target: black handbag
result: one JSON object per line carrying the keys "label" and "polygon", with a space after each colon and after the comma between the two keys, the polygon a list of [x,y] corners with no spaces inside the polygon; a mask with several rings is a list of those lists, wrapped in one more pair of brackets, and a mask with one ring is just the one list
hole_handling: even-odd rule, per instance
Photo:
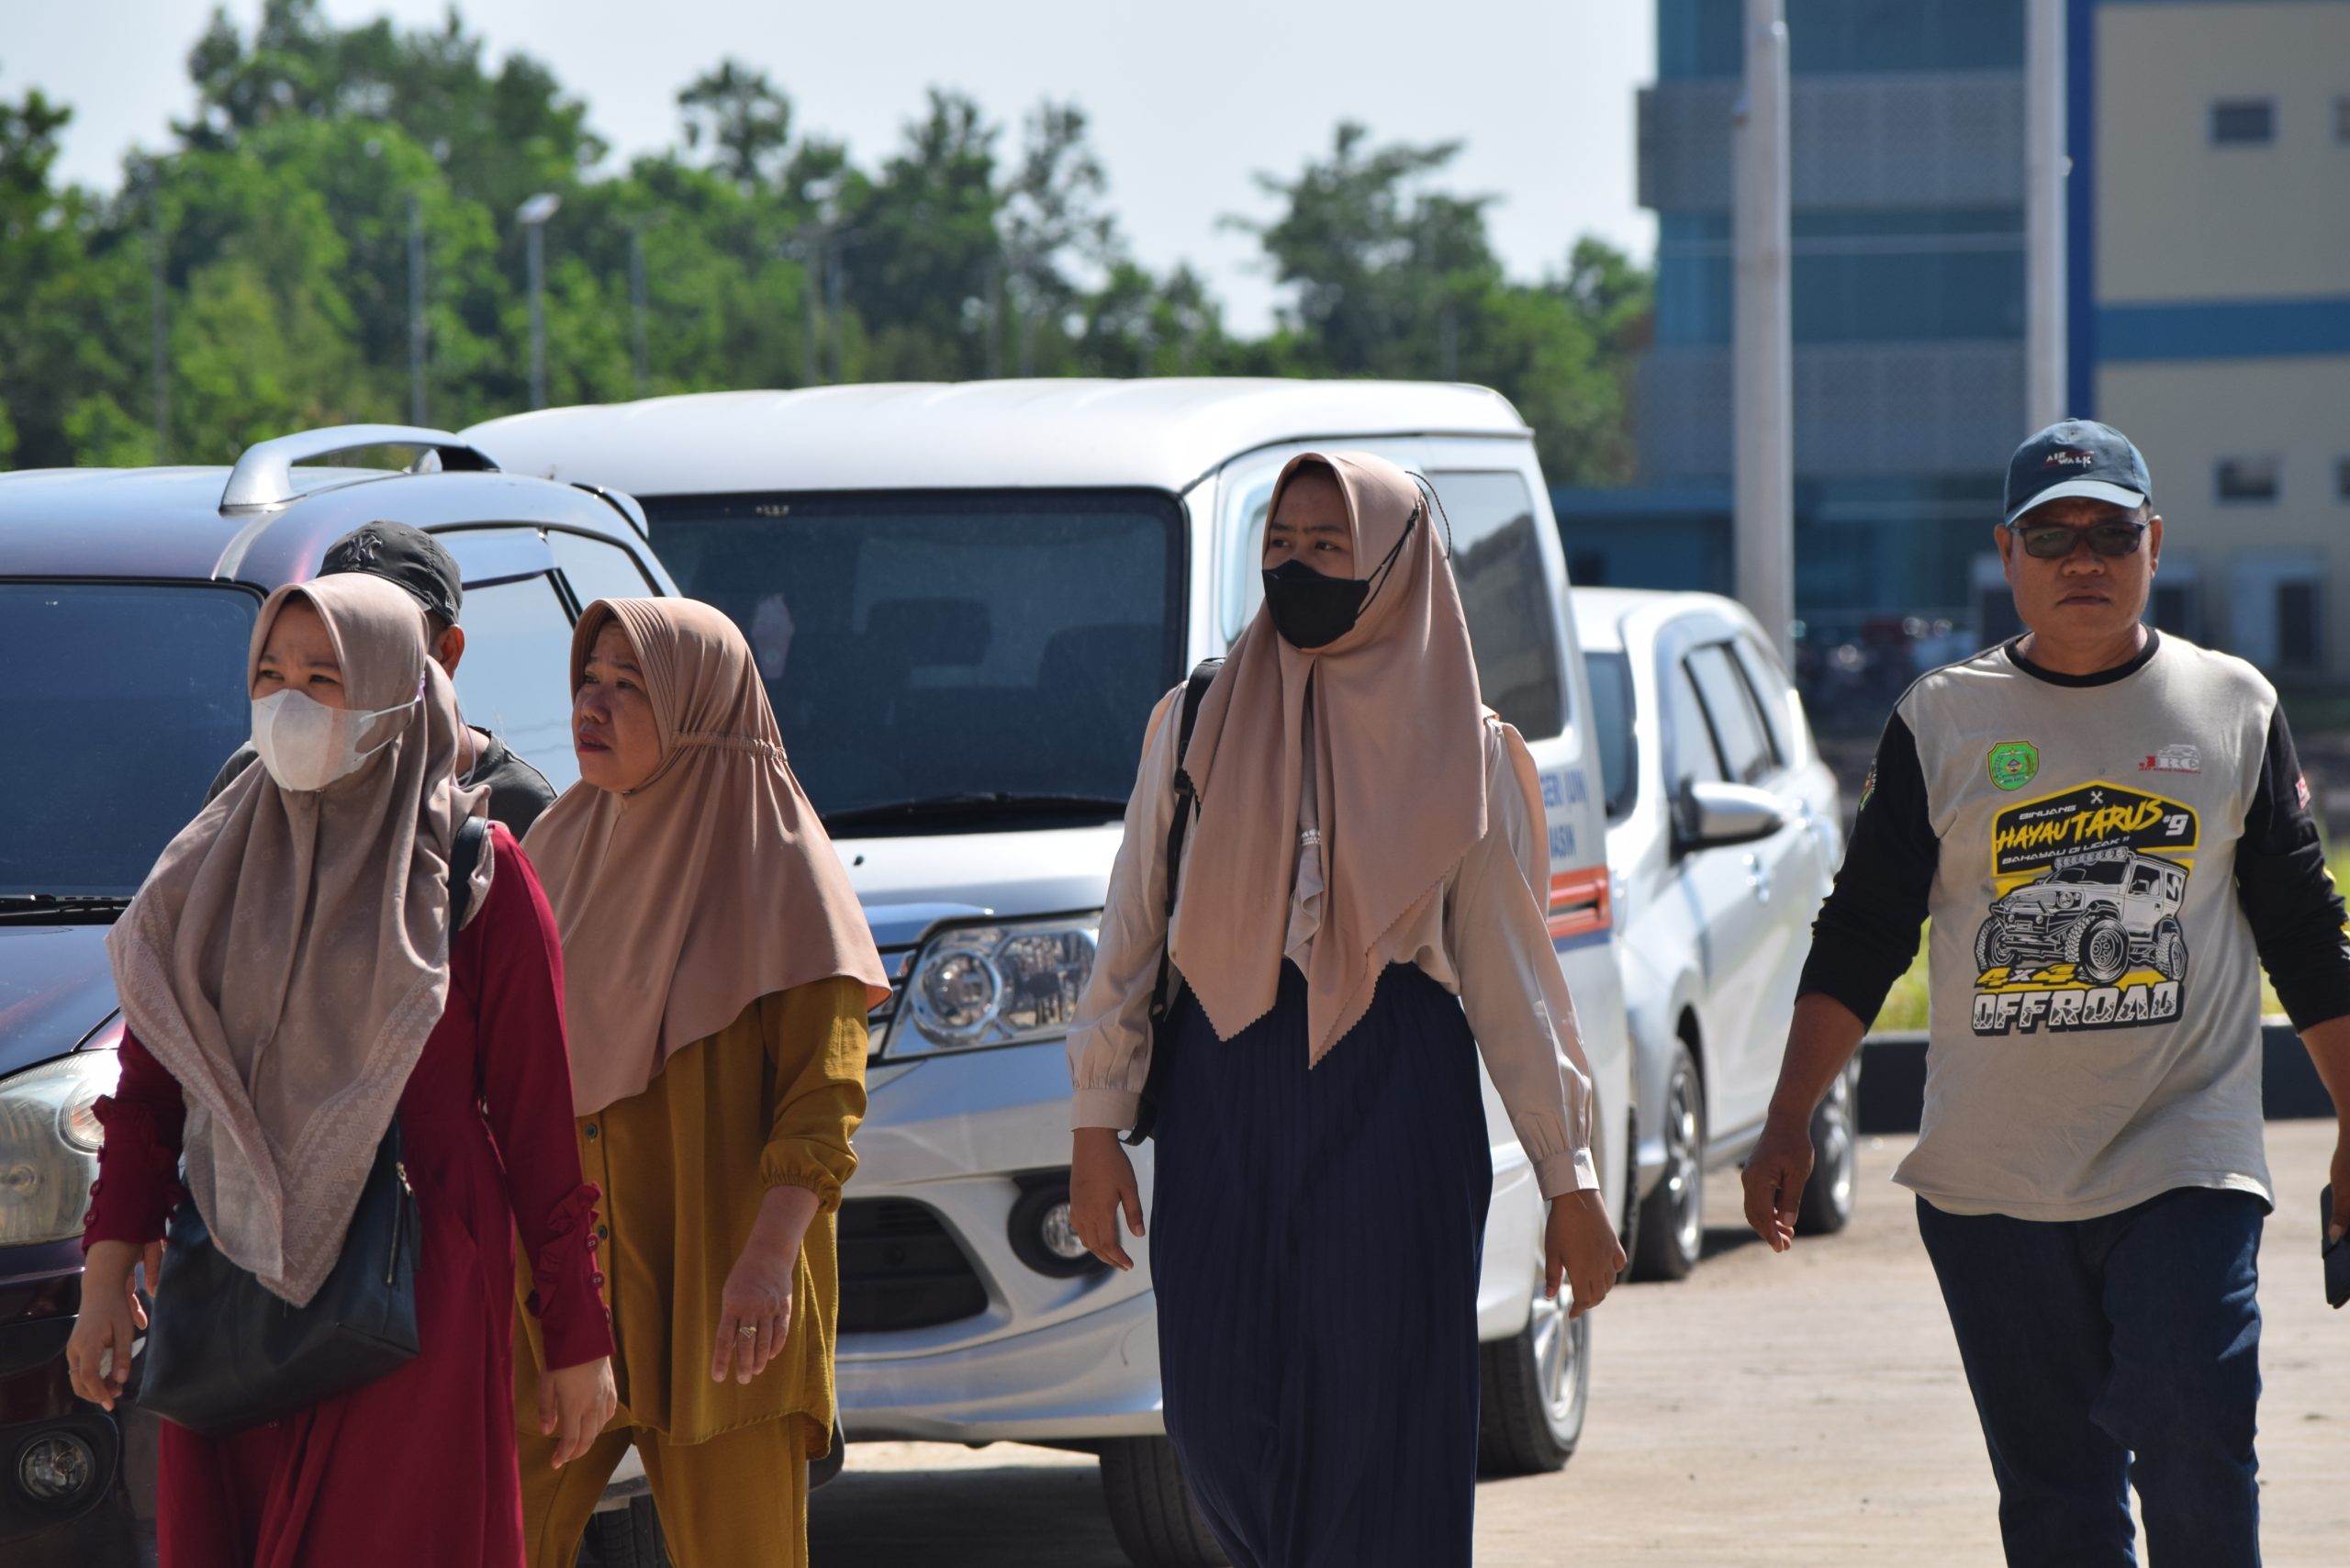
{"label": "black handbag", "polygon": [[1201,703],[1225,659],[1212,656],[1197,665],[1187,680],[1181,711],[1174,777],[1175,805],[1165,852],[1167,875],[1166,925],[1148,1014],[1152,1035],[1152,1056],[1134,1128],[1124,1137],[1126,1143],[1136,1146],[1151,1137],[1172,1047],[1170,1020],[1179,980],[1169,955],[1185,842],[1197,801],[1196,788],[1181,763],[1194,731]]}
{"label": "black handbag", "polygon": [[[218,1250],[193,1199],[182,1203],[173,1217],[142,1361],[139,1404],[199,1436],[219,1437],[267,1423],[332,1399],[397,1370],[420,1352],[415,1279],[420,1252],[417,1204],[403,1165],[400,1126],[396,1114],[380,1143],[333,1270],[308,1304],[297,1307],[276,1295]],[[470,906],[472,873],[487,833],[481,818],[462,826],[451,854],[451,932],[455,933]]]}

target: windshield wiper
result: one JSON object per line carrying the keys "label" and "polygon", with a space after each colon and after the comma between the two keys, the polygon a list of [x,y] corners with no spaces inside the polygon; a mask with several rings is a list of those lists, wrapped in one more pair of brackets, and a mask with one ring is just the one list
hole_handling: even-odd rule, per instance
{"label": "windshield wiper", "polygon": [[131,902],[128,896],[34,893],[0,894],[0,920],[55,920],[82,921],[93,916],[118,915]]}
{"label": "windshield wiper", "polygon": [[1123,816],[1127,803],[1123,800],[1084,795],[989,791],[946,794],[868,805],[820,814],[827,830],[905,823],[927,818],[1094,816]]}

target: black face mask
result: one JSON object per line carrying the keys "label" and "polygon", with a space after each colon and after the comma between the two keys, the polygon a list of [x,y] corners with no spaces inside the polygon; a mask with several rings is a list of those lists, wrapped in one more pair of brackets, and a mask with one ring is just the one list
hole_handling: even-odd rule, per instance
{"label": "black face mask", "polygon": [[1317,572],[1296,557],[1276,568],[1262,570],[1266,605],[1279,635],[1294,647],[1308,651],[1326,646],[1353,629],[1375,591],[1373,580],[1382,588],[1420,515],[1416,509],[1398,541],[1368,578],[1339,578]]}

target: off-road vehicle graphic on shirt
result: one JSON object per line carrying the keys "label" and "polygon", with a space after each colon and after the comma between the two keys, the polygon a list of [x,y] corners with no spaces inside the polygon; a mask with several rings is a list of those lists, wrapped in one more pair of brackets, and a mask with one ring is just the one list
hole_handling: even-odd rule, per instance
{"label": "off-road vehicle graphic on shirt", "polygon": [[1972,1022],[1978,1036],[2117,1027],[2176,1021],[2190,960],[2180,919],[2192,864],[2198,824],[2190,807],[2126,787],[2099,781],[2000,812],[1993,830],[1993,898],[1973,944],[1978,976]]}

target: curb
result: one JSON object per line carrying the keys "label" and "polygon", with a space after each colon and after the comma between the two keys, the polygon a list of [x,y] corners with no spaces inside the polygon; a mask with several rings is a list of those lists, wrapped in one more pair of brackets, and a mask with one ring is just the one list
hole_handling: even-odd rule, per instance
{"label": "curb", "polygon": [[[1914,1133],[1919,1129],[1923,1098],[1927,1034],[1922,1031],[1897,1031],[1867,1036],[1857,1106],[1858,1127],[1863,1134]],[[2333,1105],[2291,1025],[2282,1019],[2263,1020],[2263,1088],[2266,1116],[2269,1120],[2333,1118]]]}

